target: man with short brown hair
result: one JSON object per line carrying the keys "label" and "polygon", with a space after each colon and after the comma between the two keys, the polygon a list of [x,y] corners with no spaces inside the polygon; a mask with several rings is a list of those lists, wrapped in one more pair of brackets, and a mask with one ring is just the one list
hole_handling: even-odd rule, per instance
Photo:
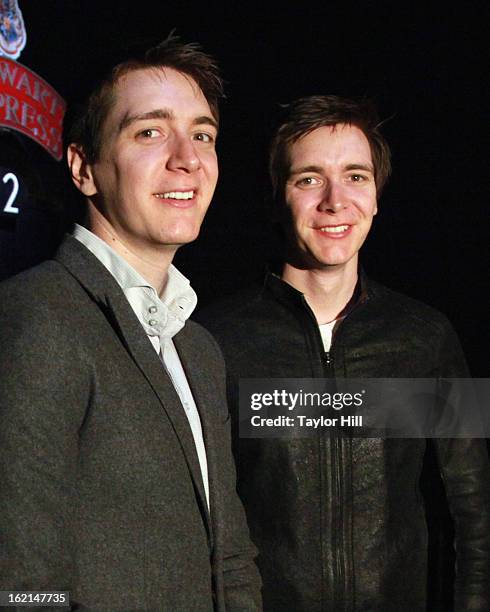
{"label": "man with short brown hair", "polygon": [[198,301],[188,281],[171,263],[178,247],[196,239],[215,188],[218,172],[215,144],[218,127],[217,101],[223,91],[215,62],[195,45],[184,45],[172,37],[145,55],[117,66],[94,92],[72,130],[67,156],[72,179],[87,203],[87,222],[64,240],[56,258],[7,281],[0,288],[0,579],[0,590],[69,590],[73,609],[109,611],[145,610],[188,611],[261,610],[259,584],[242,507],[236,494],[221,353],[208,333],[187,319]]}
{"label": "man with short brown hair", "polygon": [[[264,609],[271,612],[426,612],[427,595],[427,532],[419,483],[427,440],[354,437],[341,430],[324,427],[308,438],[294,430],[290,437],[267,435],[255,438],[239,438],[238,388],[240,378],[261,379],[466,378],[466,364],[454,332],[444,316],[425,305],[390,290],[367,278],[359,267],[359,253],[378,211],[377,198],[390,172],[389,148],[379,131],[379,121],[372,105],[333,96],[314,96],[292,102],[272,142],[270,170],[278,214],[287,240],[282,268],[267,275],[264,286],[234,297],[200,317],[219,342],[226,358],[231,415],[236,427],[235,449],[239,491],[247,513],[252,539],[259,549],[258,563],[263,579]],[[454,607],[458,612],[490,610],[490,486],[487,451],[483,439],[436,439],[434,443],[456,531],[455,545],[457,554]]]}

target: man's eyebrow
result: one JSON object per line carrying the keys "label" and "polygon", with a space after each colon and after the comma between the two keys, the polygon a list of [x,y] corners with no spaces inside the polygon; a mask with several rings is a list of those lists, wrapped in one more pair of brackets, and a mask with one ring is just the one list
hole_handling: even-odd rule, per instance
{"label": "man's eyebrow", "polygon": [[[134,115],[125,114],[119,124],[119,133],[135,122],[155,119],[172,120],[176,119],[174,113],[169,109],[157,109],[143,113]],[[192,122],[193,125],[211,125],[218,131],[218,124],[212,117],[203,115],[195,118]]]}
{"label": "man's eyebrow", "polygon": [[192,122],[192,124],[197,126],[200,125],[210,125],[216,129],[217,132],[219,127],[217,121],[211,117],[206,115],[202,116],[196,117]]}
{"label": "man's eyebrow", "polygon": [[135,122],[153,119],[159,119],[170,120],[174,118],[172,111],[167,109],[156,109],[148,112],[134,115],[129,115],[127,112],[122,119],[119,124],[119,133]]}
{"label": "man's eyebrow", "polygon": [[302,166],[295,168],[291,168],[289,174],[290,176],[303,173],[310,172],[320,173],[323,171],[321,167],[322,166],[309,165],[307,166]]}
{"label": "man's eyebrow", "polygon": [[369,164],[354,163],[352,164],[348,164],[345,168],[346,171],[357,170],[361,170],[369,172],[374,174],[374,169],[373,165]]}

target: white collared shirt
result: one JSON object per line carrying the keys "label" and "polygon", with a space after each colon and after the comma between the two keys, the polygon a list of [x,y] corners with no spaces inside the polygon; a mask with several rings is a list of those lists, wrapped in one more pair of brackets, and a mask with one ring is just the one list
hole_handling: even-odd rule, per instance
{"label": "white collared shirt", "polygon": [[182,328],[197,305],[197,297],[187,278],[178,271],[173,264],[169,265],[167,282],[161,298],[153,287],[131,266],[105,242],[84,227],[76,224],[72,235],[92,252],[113,276],[120,286],[156,352],[160,357],[184,408],[193,436],[200,465],[207,502],[209,507],[209,486],[207,460],[200,417],[180,359],[172,339]]}

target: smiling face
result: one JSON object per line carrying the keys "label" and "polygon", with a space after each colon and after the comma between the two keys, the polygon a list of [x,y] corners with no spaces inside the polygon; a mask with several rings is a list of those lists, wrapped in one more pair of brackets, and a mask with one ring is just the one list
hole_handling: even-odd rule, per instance
{"label": "smiling face", "polygon": [[119,243],[135,256],[145,258],[155,256],[164,251],[173,255],[179,246],[195,240],[215,189],[218,173],[215,145],[217,126],[205,97],[193,79],[170,68],[146,68],[132,71],[120,77],[114,88],[115,101],[109,112],[102,129],[102,147],[97,161],[92,164],[85,164],[82,153],[72,144],[68,155],[77,186],[89,200],[89,229],[105,240]]}
{"label": "smiling face", "polygon": [[322,269],[330,266],[345,267],[357,269],[358,252],[368,233],[377,210],[374,172],[370,148],[367,138],[359,128],[345,124],[321,127],[302,137],[289,147],[289,174],[285,188],[285,197],[289,218],[289,231],[296,255],[300,260],[300,264],[310,269]]}

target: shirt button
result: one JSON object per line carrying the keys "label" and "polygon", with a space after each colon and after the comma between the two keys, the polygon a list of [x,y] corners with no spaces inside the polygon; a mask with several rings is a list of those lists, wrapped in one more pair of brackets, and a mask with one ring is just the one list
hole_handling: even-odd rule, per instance
{"label": "shirt button", "polygon": [[150,306],[148,310],[149,312],[149,313],[153,314],[157,312],[157,307],[155,306]]}
{"label": "shirt button", "polygon": [[154,319],[150,319],[148,322],[150,326],[155,326],[158,322],[158,321]]}

